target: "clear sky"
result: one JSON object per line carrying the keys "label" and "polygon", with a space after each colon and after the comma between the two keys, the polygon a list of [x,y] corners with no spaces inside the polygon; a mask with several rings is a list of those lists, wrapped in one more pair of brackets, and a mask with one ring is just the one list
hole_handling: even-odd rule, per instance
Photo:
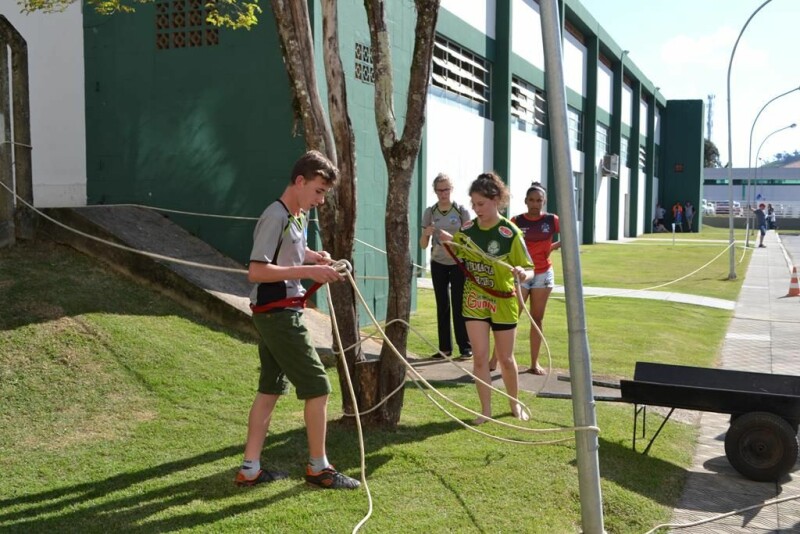
{"label": "clear sky", "polygon": [[[715,95],[711,139],[718,147],[723,165],[728,161],[727,74],[732,51],[738,35],[753,12],[763,4],[765,0],[579,0],[621,48],[630,50],[629,57],[667,99],[702,99],[705,103],[709,94]],[[747,167],[751,128],[759,111],[770,99],[800,86],[800,0],[772,0],[753,17],[741,37],[731,66],[731,111],[733,163],[735,167]],[[764,143],[758,156],[769,161],[778,152],[800,150],[800,91],[794,91],[768,105],[755,124],[752,151],[753,167],[759,146]],[[797,127],[770,135],[775,131],[798,122]]]}

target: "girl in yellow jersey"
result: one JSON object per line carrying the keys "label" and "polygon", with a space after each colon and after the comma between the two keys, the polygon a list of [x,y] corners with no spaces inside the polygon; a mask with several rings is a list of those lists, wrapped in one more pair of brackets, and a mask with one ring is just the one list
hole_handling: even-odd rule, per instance
{"label": "girl in yellow jersey", "polygon": [[[529,417],[516,401],[518,394],[518,369],[513,355],[519,310],[515,290],[515,280],[526,281],[533,277],[533,264],[527,251],[521,231],[498,211],[507,205],[509,196],[506,186],[495,173],[483,173],[471,184],[469,192],[476,218],[468,222],[453,236],[441,230],[439,234],[440,241],[455,243],[447,248],[459,259],[466,276],[463,299],[463,313],[474,357],[473,374],[487,383],[491,383],[489,364],[490,331],[494,335],[495,349],[507,394],[514,399],[510,402],[513,415],[524,421]],[[488,386],[477,383],[482,415],[475,420],[475,424],[481,424],[491,417],[491,391]],[[512,269],[499,264],[498,261],[511,265]]]}

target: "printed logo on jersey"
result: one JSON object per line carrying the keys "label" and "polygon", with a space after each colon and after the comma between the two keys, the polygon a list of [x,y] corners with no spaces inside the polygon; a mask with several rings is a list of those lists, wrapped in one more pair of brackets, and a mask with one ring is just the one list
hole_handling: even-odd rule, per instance
{"label": "printed logo on jersey", "polygon": [[479,310],[488,309],[490,312],[495,313],[497,309],[497,305],[494,300],[483,296],[473,291],[469,291],[466,296],[465,303],[466,308],[474,310]]}
{"label": "printed logo on jersey", "polygon": [[499,232],[503,237],[510,238],[513,236],[513,231],[509,228],[506,226],[500,226],[499,228]]}
{"label": "printed logo on jersey", "polygon": [[542,223],[541,228],[541,232],[544,233],[550,233],[551,229],[549,224],[545,222],[546,223]]}
{"label": "printed logo on jersey", "polygon": [[463,224],[464,225],[460,228],[463,230],[466,230],[470,228],[474,225],[474,221],[472,220],[470,220]]}
{"label": "printed logo on jersey", "polygon": [[500,250],[500,246],[498,242],[496,240],[492,240],[488,243],[487,248],[487,252],[492,255],[494,255],[498,254]]}
{"label": "printed logo on jersey", "polygon": [[458,225],[460,222],[460,217],[456,214],[454,214],[450,216],[450,224],[453,225]]}

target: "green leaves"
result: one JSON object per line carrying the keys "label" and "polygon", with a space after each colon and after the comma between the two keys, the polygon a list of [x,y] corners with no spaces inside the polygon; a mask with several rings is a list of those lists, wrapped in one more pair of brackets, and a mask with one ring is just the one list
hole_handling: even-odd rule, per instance
{"label": "green leaves", "polygon": [[[262,11],[258,4],[258,0],[218,0],[206,2],[205,6],[207,12],[206,21],[215,26],[236,29],[250,29],[258,23],[258,18]],[[118,13],[134,13],[137,4],[156,3],[160,0],[87,0],[87,5],[93,7],[98,14],[111,15]],[[39,11],[47,13],[62,11],[78,0],[18,0],[22,13],[31,13]]]}

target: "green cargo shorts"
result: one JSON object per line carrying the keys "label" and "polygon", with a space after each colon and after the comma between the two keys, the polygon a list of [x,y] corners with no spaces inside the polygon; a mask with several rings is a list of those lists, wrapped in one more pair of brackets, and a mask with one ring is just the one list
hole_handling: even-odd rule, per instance
{"label": "green cargo shorts", "polygon": [[295,386],[297,398],[304,400],[326,395],[331,392],[331,385],[324,367],[312,343],[307,329],[302,321],[302,312],[288,310],[282,310],[269,313],[253,313],[253,320],[261,338],[258,348],[261,366],[258,391],[264,394],[283,395],[289,392],[289,381]]}

